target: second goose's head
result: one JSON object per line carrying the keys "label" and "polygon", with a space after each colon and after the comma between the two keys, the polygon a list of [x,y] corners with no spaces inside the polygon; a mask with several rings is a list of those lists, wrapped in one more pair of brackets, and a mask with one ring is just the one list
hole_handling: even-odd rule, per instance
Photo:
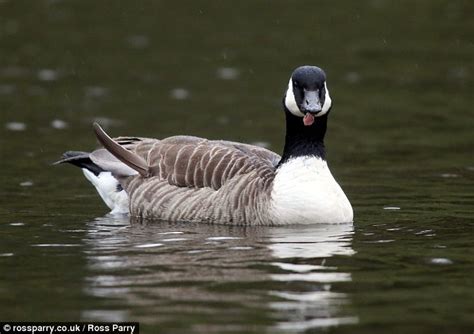
{"label": "second goose's head", "polygon": [[301,117],[302,121],[305,126],[310,126],[315,122],[315,117],[319,117],[327,114],[331,107],[332,102],[329,93],[326,82],[326,76],[324,71],[318,67],[314,66],[301,66],[294,70],[290,79],[284,100],[284,104],[287,110],[296,117]]}

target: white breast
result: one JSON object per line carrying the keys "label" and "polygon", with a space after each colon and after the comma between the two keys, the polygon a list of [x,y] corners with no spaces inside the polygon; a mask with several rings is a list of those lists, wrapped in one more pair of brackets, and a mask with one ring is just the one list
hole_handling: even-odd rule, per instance
{"label": "white breast", "polygon": [[353,211],[349,201],[339,185],[333,177],[329,169],[325,160],[317,157],[297,157],[286,162],[279,168],[275,177],[271,198],[271,207],[270,211],[273,218],[273,222],[277,224],[291,224],[342,223],[352,222],[353,218]]}

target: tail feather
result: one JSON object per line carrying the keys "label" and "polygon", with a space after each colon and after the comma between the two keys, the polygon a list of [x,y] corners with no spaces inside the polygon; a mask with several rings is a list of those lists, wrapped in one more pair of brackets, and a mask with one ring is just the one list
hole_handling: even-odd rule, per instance
{"label": "tail feather", "polygon": [[65,163],[69,163],[78,167],[83,168],[88,170],[97,176],[102,172],[104,172],[104,170],[96,164],[90,159],[90,154],[86,152],[76,151],[68,151],[63,154],[62,159],[53,163],[53,165],[61,164]]}
{"label": "tail feather", "polygon": [[111,209],[111,214],[123,214],[128,213],[128,196],[126,192],[123,188],[119,180],[109,171],[102,168],[91,160],[91,154],[86,152],[74,151],[68,151],[63,154],[63,159],[62,159],[52,164],[55,165],[68,163],[81,168],[85,176],[95,187],[100,196],[108,207]]}
{"label": "tail feather", "polygon": [[85,176],[94,186],[105,203],[111,210],[111,214],[124,214],[128,213],[128,205],[129,201],[127,192],[122,186],[122,182],[127,183],[126,177],[136,175],[136,171],[120,161],[105,149],[100,149],[91,153],[79,151],[68,151],[64,153],[61,159],[52,165],[68,163],[81,168]]}
{"label": "tail feather", "polygon": [[98,123],[94,123],[93,125],[95,133],[98,139],[103,146],[118,159],[131,168],[137,171],[141,176],[145,177],[149,177],[149,167],[147,163],[143,158],[132,152],[128,150],[116,142],[102,129]]}

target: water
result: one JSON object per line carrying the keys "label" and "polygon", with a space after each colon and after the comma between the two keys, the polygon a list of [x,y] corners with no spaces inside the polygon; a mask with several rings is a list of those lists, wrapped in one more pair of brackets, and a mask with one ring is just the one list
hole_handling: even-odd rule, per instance
{"label": "water", "polygon": [[[3,320],[140,321],[143,332],[190,333],[334,332],[341,333],[393,333],[472,332],[474,308],[472,237],[474,221],[474,175],[472,113],[474,26],[470,14],[474,9],[471,2],[420,1],[409,6],[382,1],[324,3],[273,1],[255,1],[242,4],[199,2],[127,4],[85,1],[0,1],[0,148],[2,172],[0,195],[0,312]],[[329,165],[355,207],[355,225],[265,228],[159,223],[145,224],[106,216],[106,208],[78,170],[68,166],[50,167],[65,149],[86,150],[97,146],[89,124],[96,119],[114,135],[125,134],[162,137],[182,133],[256,143],[281,153],[283,130],[282,95],[292,68],[308,63],[322,66],[328,74],[328,84],[334,104],[327,137]]]}

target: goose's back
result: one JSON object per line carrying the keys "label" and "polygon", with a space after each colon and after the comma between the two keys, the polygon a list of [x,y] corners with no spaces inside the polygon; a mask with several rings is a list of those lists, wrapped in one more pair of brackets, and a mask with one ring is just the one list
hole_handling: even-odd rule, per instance
{"label": "goose's back", "polygon": [[151,217],[174,221],[184,220],[189,221],[211,221],[223,223],[266,223],[269,200],[277,163],[281,159],[278,154],[261,147],[226,141],[213,141],[191,136],[174,136],[162,140],[145,138],[123,137],[115,138],[118,143],[145,159],[150,167],[150,176],[146,178],[139,176],[123,178],[122,183],[130,198],[130,215],[146,218]]}

